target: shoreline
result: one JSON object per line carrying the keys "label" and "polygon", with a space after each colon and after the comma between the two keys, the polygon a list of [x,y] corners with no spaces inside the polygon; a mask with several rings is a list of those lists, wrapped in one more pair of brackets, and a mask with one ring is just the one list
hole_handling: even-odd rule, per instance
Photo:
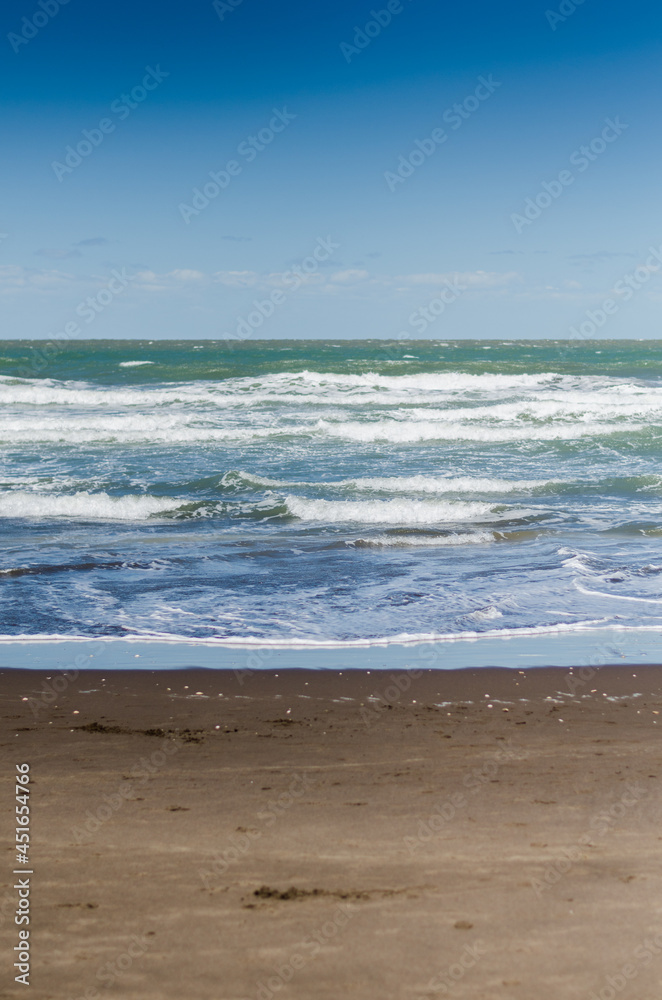
{"label": "shoreline", "polygon": [[176,637],[167,640],[136,636],[99,638],[45,636],[36,638],[28,636],[0,638],[0,665],[13,668],[68,670],[91,667],[108,671],[120,669],[168,670],[190,668],[245,670],[291,669],[348,670],[431,669],[452,670],[497,668],[520,669],[568,668],[580,665],[600,666],[612,664],[634,665],[655,662],[660,656],[662,628],[645,626],[640,628],[606,629],[585,629],[552,633],[542,632],[513,635],[462,635],[438,641],[396,641],[355,644],[297,645],[251,642],[237,643]]}

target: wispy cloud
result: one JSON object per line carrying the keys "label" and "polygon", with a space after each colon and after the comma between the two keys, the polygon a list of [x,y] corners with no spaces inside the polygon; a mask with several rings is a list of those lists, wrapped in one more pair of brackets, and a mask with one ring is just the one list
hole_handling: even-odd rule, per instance
{"label": "wispy cloud", "polygon": [[500,288],[516,282],[522,282],[522,277],[518,272],[512,271],[505,273],[478,271],[466,272],[425,273],[418,274],[402,275],[397,278],[401,285],[445,285],[451,282],[456,282],[471,289],[489,289]]}
{"label": "wispy cloud", "polygon": [[242,288],[256,287],[260,278],[257,272],[249,270],[242,271],[220,271],[215,273],[212,277],[215,282],[229,287]]}
{"label": "wispy cloud", "polygon": [[[344,267],[335,262],[335,268],[323,272],[321,268],[311,273],[304,273],[299,267],[289,270],[265,272],[250,269],[238,270],[221,270],[210,273],[191,268],[175,268],[165,272],[157,272],[143,265],[132,265],[132,288],[143,293],[204,294],[222,289],[260,293],[276,289],[291,290],[293,284],[311,294],[354,297],[418,295],[426,285],[431,290],[454,282],[464,287],[465,293],[500,292],[524,282],[517,271],[500,272],[492,271],[436,272],[390,275],[358,267]],[[53,291],[65,285],[89,287],[107,279],[97,274],[73,275],[54,269],[27,268],[20,265],[7,264],[0,268],[0,292],[35,291]],[[42,255],[63,259],[81,254],[73,251],[53,253],[42,251]]]}
{"label": "wispy cloud", "polygon": [[43,248],[36,251],[34,255],[46,257],[52,259],[66,259],[82,257],[82,253],[76,249]]}
{"label": "wispy cloud", "polygon": [[104,237],[95,237],[82,240],[72,244],[67,248],[42,248],[35,251],[35,255],[57,260],[77,258],[84,256],[79,248],[87,248],[110,245],[111,241]]}
{"label": "wispy cloud", "polygon": [[603,263],[613,259],[624,258],[635,258],[636,254],[629,252],[598,251],[590,254],[578,254],[570,256],[566,259],[574,263]]}
{"label": "wispy cloud", "polygon": [[[390,290],[400,293],[409,291],[413,292],[420,286],[442,286],[454,281],[472,291],[499,290],[523,280],[518,272],[488,272],[480,270],[467,272],[419,273],[394,276],[374,273],[364,268],[338,268],[336,262],[336,269],[331,274],[322,274],[317,271],[310,274],[298,273],[297,284],[322,293],[337,293],[344,289],[386,292]],[[158,274],[148,269],[138,271],[136,286],[148,290],[160,291],[195,286],[199,288],[212,285],[238,290],[255,290],[292,287],[293,271],[259,272],[255,270],[222,270],[209,274],[190,269],[175,269],[163,274]]]}
{"label": "wispy cloud", "polygon": [[8,264],[0,266],[0,294],[8,294],[26,292],[50,292],[58,290],[65,285],[69,285],[76,280],[72,275],[56,270],[33,269],[17,265]]}
{"label": "wispy cloud", "polygon": [[191,269],[175,269],[168,273],[176,280],[182,282],[193,282],[198,283],[203,281],[206,279],[206,275],[202,272]]}
{"label": "wispy cloud", "polygon": [[370,278],[370,274],[367,270],[363,269],[350,268],[336,272],[329,277],[329,281],[336,284],[355,284],[359,282],[364,282]]}
{"label": "wispy cloud", "polygon": [[202,272],[192,269],[175,269],[162,274],[157,273],[150,269],[141,267],[132,275],[132,283],[133,287],[148,291],[162,292],[193,287],[201,287],[209,283],[209,277]]}

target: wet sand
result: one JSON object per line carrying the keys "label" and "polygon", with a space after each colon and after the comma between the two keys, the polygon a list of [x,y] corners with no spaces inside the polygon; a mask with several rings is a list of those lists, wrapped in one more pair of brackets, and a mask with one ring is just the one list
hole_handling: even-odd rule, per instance
{"label": "wet sand", "polygon": [[[31,769],[31,994],[41,1000],[102,997],[231,1000],[374,998],[458,997],[479,1000],[551,1000],[618,996],[647,1000],[662,996],[662,714],[662,669],[648,665],[576,669],[354,672],[323,671],[82,671],[76,678],[31,669],[0,672],[4,795],[0,820],[5,853],[0,904],[3,955],[17,945],[13,803],[15,764],[28,761]],[[27,995],[8,971],[0,985],[0,998]]]}

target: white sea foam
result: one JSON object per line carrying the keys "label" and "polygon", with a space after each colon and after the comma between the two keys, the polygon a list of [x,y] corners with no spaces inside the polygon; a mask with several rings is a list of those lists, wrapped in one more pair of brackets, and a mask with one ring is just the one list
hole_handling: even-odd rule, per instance
{"label": "white sea foam", "polygon": [[[290,513],[302,520],[330,523],[345,523],[350,522],[405,525],[482,520],[503,520],[506,514],[495,511],[494,505],[485,503],[417,500],[403,500],[335,501],[309,499],[287,495],[285,502]],[[509,510],[506,516],[513,516],[514,510]],[[517,510],[518,517],[527,512]]]}
{"label": "white sea foam", "polygon": [[139,361],[127,361],[119,363],[119,367],[135,367],[156,364],[152,361],[142,360],[143,361],[137,360]]}
{"label": "white sea foam", "polygon": [[587,421],[538,423],[528,422],[470,422],[415,419],[330,420],[317,418],[317,414],[294,414],[287,418],[273,419],[273,415],[259,410],[238,425],[233,414],[228,421],[209,411],[170,408],[146,413],[133,410],[115,413],[17,411],[13,407],[12,414],[0,419],[0,440],[13,444],[39,442],[84,444],[115,442],[123,444],[158,443],[187,444],[210,442],[238,442],[274,438],[328,438],[367,443],[382,441],[403,444],[431,441],[457,440],[491,442],[573,440],[587,437],[639,432],[650,426],[643,423]]}
{"label": "white sea foam", "polygon": [[396,477],[363,477],[324,482],[275,480],[243,471],[225,473],[221,481],[221,485],[230,485],[237,479],[253,485],[289,489],[307,487],[322,487],[326,489],[341,489],[350,488],[355,491],[401,493],[405,494],[414,493],[442,494],[449,493],[493,493],[499,495],[506,493],[533,490],[557,483],[557,480],[510,480],[495,478],[468,477],[450,477],[419,475]]}
{"label": "white sea foam", "polygon": [[597,592],[582,586],[576,579],[573,584],[578,591],[586,595],[622,601],[630,602],[654,604],[662,604],[662,599],[648,598],[612,593]]}
{"label": "white sea foam", "polygon": [[[571,633],[589,633],[610,638],[613,634],[659,632],[659,625],[641,626],[611,625],[605,629],[606,617],[570,623],[473,631],[464,631],[460,633],[442,633],[432,632],[412,633],[402,632],[394,635],[345,640],[292,637],[288,638],[259,636],[231,637],[187,637],[170,633],[153,632],[93,640],[83,635],[40,634],[0,635],[0,642],[10,644],[50,643],[55,642],[90,643],[90,642],[146,644],[161,642],[180,645],[278,649],[322,649],[382,647],[394,645],[415,646],[420,644],[437,643],[475,642],[490,639],[515,639],[519,637],[552,636]],[[519,665],[515,662],[513,669]]]}
{"label": "white sea foam", "polygon": [[0,518],[36,518],[69,517],[80,519],[105,520],[143,520],[160,513],[175,509],[182,501],[150,496],[140,496],[132,495],[113,498],[106,493],[95,493],[81,492],[69,495],[48,495],[17,490],[0,493]]}
{"label": "white sea foam", "polygon": [[363,539],[356,539],[346,544],[350,546],[388,548],[397,548],[418,547],[422,548],[484,544],[496,541],[494,533],[487,531],[474,531],[472,532],[452,533],[445,535],[404,535],[400,536],[386,535],[378,535]]}
{"label": "white sea foam", "polygon": [[43,442],[73,444],[116,443],[127,444],[158,443],[186,444],[219,441],[247,441],[281,435],[288,432],[286,428],[260,427],[219,427],[211,426],[192,413],[165,412],[159,416],[133,413],[114,416],[96,416],[89,414],[55,416],[51,415],[25,415],[0,420],[0,440],[14,444],[19,443]]}
{"label": "white sea foam", "polygon": [[446,493],[492,493],[499,494],[537,489],[552,484],[553,480],[511,480],[474,477],[439,477],[420,475],[401,477],[367,477],[341,481],[343,485],[350,486],[358,490],[398,492],[418,492],[435,494]]}
{"label": "white sea foam", "polygon": [[517,402],[500,403],[491,401],[488,405],[465,406],[450,406],[445,409],[430,406],[405,408],[400,406],[397,412],[409,420],[436,421],[481,421],[485,420],[505,422],[526,421],[561,421],[631,419],[658,418],[662,412],[662,395],[637,400],[619,399],[596,392],[592,393],[559,393],[552,397],[542,397],[536,394],[524,398]]}
{"label": "white sea foam", "polygon": [[603,436],[618,433],[631,433],[645,430],[644,424],[577,423],[542,425],[523,424],[513,427],[503,426],[437,422],[382,420],[370,422],[349,421],[334,423],[321,419],[316,426],[321,432],[330,437],[365,443],[380,441],[403,443],[413,443],[436,440],[459,440],[493,442],[523,441],[570,440],[593,436]]}
{"label": "white sea foam", "polygon": [[503,617],[503,613],[496,606],[491,606],[477,610],[466,615],[466,618],[474,620],[478,622],[493,620]]}
{"label": "white sea foam", "polygon": [[[506,375],[447,373],[389,376],[372,374],[340,375],[307,371],[225,379],[217,381],[205,380],[182,383],[163,383],[152,386],[101,386],[78,382],[65,382],[49,379],[19,380],[0,375],[0,404],[55,405],[98,408],[129,407],[147,408],[176,404],[223,408],[270,403],[327,406],[449,404],[460,404],[462,416],[474,412],[474,420],[483,415],[478,404],[475,409],[466,405],[468,400],[477,404],[492,400],[491,414],[505,420],[518,411],[542,418],[597,411],[610,407],[614,413],[653,414],[662,410],[662,390],[622,380],[591,376],[573,378],[552,373],[537,375]],[[155,364],[149,361],[126,361],[118,364],[125,368]]]}

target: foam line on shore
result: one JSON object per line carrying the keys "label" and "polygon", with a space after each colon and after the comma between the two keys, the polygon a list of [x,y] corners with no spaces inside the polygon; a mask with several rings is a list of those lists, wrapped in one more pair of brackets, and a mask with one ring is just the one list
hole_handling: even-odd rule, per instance
{"label": "foam line on shore", "polygon": [[144,637],[91,639],[61,637],[16,637],[0,640],[0,661],[5,668],[47,669],[57,671],[91,668],[106,671],[128,669],[144,671],[198,668],[214,670],[227,669],[250,674],[267,670],[301,669],[326,670],[457,670],[491,668],[520,669],[551,667],[593,667],[612,664],[631,665],[659,662],[660,654],[660,628],[645,627],[620,629],[606,628],[542,635],[533,633],[504,636],[484,635],[478,640],[463,636],[464,641],[396,643],[367,646],[285,646],[266,643],[238,646],[179,638],[157,639]]}

